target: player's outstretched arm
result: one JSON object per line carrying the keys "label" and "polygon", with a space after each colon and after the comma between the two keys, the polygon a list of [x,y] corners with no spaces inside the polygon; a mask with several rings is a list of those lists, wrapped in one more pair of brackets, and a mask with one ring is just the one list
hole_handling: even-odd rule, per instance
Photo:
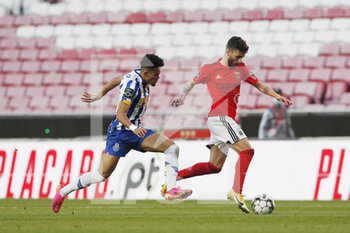
{"label": "player's outstretched arm", "polygon": [[117,120],[121,123],[127,128],[128,128],[134,132],[138,137],[143,138],[147,132],[147,130],[143,128],[139,128],[134,125],[128,118],[126,115],[130,107],[130,105],[122,101],[122,102],[119,103],[116,116]]}
{"label": "player's outstretched arm", "polygon": [[114,78],[104,86],[102,90],[97,94],[91,94],[87,92],[84,93],[82,98],[80,99],[84,102],[89,103],[96,101],[100,99],[107,93],[114,88],[120,85],[121,79],[123,77],[117,77],[115,78]]}
{"label": "player's outstretched arm", "polygon": [[192,89],[196,83],[192,80],[192,79],[188,81],[185,85],[183,89],[182,95],[178,98],[176,99],[172,102],[172,106],[177,107],[183,105],[186,97]]}
{"label": "player's outstretched arm", "polygon": [[259,81],[254,84],[251,84],[261,92],[265,94],[275,98],[279,101],[284,103],[288,106],[292,105],[293,104],[290,100],[285,97],[278,94],[268,85],[267,84],[260,81]]}

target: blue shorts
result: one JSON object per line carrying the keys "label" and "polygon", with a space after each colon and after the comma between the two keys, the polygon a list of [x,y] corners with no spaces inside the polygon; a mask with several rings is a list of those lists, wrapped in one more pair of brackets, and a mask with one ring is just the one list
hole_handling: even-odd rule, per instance
{"label": "blue shorts", "polygon": [[112,123],[108,130],[106,145],[104,153],[108,153],[115,156],[120,157],[125,157],[128,152],[132,149],[142,152],[146,152],[142,150],[141,145],[145,138],[154,133],[156,133],[152,130],[147,128],[147,132],[146,135],[142,138],[140,138],[130,130],[120,129],[122,130],[116,130]]}

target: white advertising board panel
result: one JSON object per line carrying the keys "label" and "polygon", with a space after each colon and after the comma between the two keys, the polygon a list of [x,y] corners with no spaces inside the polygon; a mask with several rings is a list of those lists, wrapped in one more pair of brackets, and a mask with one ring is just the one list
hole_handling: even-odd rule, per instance
{"label": "white advertising board panel", "polygon": [[[247,174],[243,192],[249,200],[258,193],[268,193],[276,200],[350,200],[350,141],[320,140],[299,141],[252,141],[251,143],[255,150],[255,154]],[[0,141],[0,198],[52,198],[55,193],[56,185],[60,183],[65,184],[75,179],[82,173],[92,170],[97,169],[105,144],[104,142],[92,141],[57,141],[44,142]],[[121,159],[115,171],[107,181],[97,185],[93,185],[83,190],[70,194],[68,198],[109,199],[162,199],[160,195],[160,189],[164,181],[164,158],[162,153],[143,153],[132,151],[125,158]],[[205,200],[225,200],[227,191],[232,187],[235,163],[238,157],[235,152],[230,151],[221,173],[190,178],[179,182],[180,187],[192,188],[194,192],[190,199]],[[207,162],[209,158],[209,151],[205,146],[207,141],[176,141],[180,148],[179,168],[183,169],[198,162]]]}

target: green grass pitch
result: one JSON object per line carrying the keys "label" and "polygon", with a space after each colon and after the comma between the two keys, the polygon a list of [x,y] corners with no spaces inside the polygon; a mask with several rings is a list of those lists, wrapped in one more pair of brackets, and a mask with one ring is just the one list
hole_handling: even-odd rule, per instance
{"label": "green grass pitch", "polygon": [[51,200],[23,200],[1,199],[0,204],[0,232],[31,232],[35,233],[64,232],[94,233],[107,232],[126,232],[130,233],[139,232],[181,232],[185,233],[192,232],[264,232],[275,233],[288,232],[294,233],[298,232],[317,233],[350,232],[350,201],[277,201],[275,211],[270,215],[243,214],[231,201],[193,201],[171,202],[167,204],[163,201],[132,201],[126,202],[120,201],[120,203],[82,200],[66,200],[59,214],[54,214],[51,209]]}

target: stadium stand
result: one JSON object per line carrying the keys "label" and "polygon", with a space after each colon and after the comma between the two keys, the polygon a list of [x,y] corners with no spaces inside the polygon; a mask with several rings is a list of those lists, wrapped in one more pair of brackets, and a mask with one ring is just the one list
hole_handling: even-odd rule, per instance
{"label": "stadium stand", "polygon": [[[155,52],[165,59],[165,66],[160,83],[152,91],[154,97],[149,106],[152,111],[169,111],[164,105],[168,105],[173,97],[180,93],[182,86],[199,71],[202,64],[208,61],[213,61],[222,55],[227,39],[236,34],[247,40],[251,48],[244,61],[255,72],[258,77],[275,87],[279,87],[296,102],[292,108],[312,110],[350,109],[349,85],[350,81],[350,3],[346,1],[276,1],[256,0],[247,2],[243,0],[234,1],[224,0],[216,1],[202,0],[160,1],[140,0],[136,2],[104,0],[92,1],[82,5],[80,1],[65,1],[52,5],[42,2],[31,5],[26,15],[20,16],[3,15],[0,20],[0,44],[1,94],[5,100],[0,103],[0,112],[53,113],[85,113],[89,111],[88,106],[81,103],[79,99],[82,92],[94,84],[104,85],[110,78],[128,71],[136,66],[138,60],[144,53]],[[241,96],[239,109],[262,109],[269,105],[266,98],[258,96],[252,88],[242,88],[242,92],[250,97]],[[192,91],[193,96],[189,100],[195,107],[195,111],[204,111],[206,107],[200,104],[209,101],[202,88],[197,88]],[[109,106],[112,102],[112,98],[108,96],[104,104],[106,110],[114,111],[114,107]],[[192,122],[182,117],[165,119],[171,122]],[[152,117],[145,117],[146,121],[152,124],[156,123]]]}

